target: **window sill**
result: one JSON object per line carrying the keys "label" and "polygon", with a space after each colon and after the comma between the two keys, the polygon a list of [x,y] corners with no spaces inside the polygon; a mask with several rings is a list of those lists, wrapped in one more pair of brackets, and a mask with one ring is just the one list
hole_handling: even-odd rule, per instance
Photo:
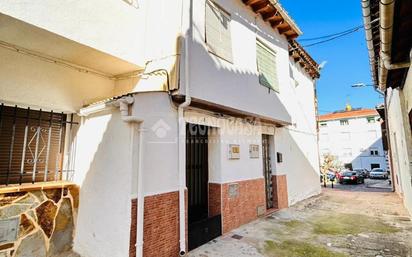
{"label": "window sill", "polygon": [[16,185],[0,186],[0,194],[9,193],[22,192],[26,192],[39,190],[48,189],[68,188],[72,187],[77,186],[75,183],[67,181],[54,181],[52,182],[41,182],[33,184],[29,183],[24,184],[20,185]]}

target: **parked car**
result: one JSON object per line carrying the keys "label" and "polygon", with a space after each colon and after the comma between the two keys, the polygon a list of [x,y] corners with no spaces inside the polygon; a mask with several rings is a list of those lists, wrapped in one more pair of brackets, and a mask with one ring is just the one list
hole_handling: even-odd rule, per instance
{"label": "parked car", "polygon": [[370,178],[374,179],[375,178],[379,178],[388,179],[389,175],[389,173],[383,169],[381,168],[374,168],[370,173]]}
{"label": "parked car", "polygon": [[369,173],[370,173],[368,170],[364,169],[354,169],[354,171],[359,172],[363,175],[364,178],[368,178],[369,177]]}
{"label": "parked car", "polygon": [[363,184],[365,179],[365,178],[361,173],[360,171],[342,171],[339,177],[339,183],[341,184],[348,183],[352,183],[359,184],[359,183]]}

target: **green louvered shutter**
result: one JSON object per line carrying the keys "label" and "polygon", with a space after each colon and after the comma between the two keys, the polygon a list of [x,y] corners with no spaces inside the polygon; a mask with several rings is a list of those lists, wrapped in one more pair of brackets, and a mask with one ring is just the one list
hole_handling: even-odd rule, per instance
{"label": "green louvered shutter", "polygon": [[209,51],[222,58],[232,63],[232,55],[231,36],[230,23],[231,19],[229,14],[224,11],[214,4],[206,0],[206,42],[208,46]]}
{"label": "green louvered shutter", "polygon": [[257,41],[257,66],[259,74],[259,83],[264,86],[274,90],[274,91],[279,92],[279,88],[277,75],[276,58],[275,52],[270,49],[261,43],[262,42]]}

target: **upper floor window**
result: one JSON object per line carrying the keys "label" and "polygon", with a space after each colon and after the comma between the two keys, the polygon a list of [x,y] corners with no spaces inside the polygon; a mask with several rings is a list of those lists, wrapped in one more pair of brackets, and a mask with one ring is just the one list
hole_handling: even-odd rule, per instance
{"label": "upper floor window", "polygon": [[376,122],[375,117],[368,117],[366,118],[368,123],[375,123]]}
{"label": "upper floor window", "polygon": [[340,120],[340,125],[345,126],[345,125],[349,125],[349,120],[347,119],[342,119],[344,120]]}
{"label": "upper floor window", "polygon": [[209,51],[214,54],[230,62],[234,61],[233,60],[232,54],[231,33],[230,25],[231,19],[230,14],[225,11],[214,3],[210,1],[206,1],[206,27],[205,29],[206,33],[205,38]]}
{"label": "upper floor window", "polygon": [[379,156],[379,151],[376,149],[370,149],[370,155],[373,156]]}
{"label": "upper floor window", "polygon": [[327,122],[320,122],[320,127],[327,127]]}
{"label": "upper floor window", "polygon": [[275,52],[266,46],[261,42],[257,40],[256,50],[257,48],[257,67],[259,74],[259,83],[264,86],[274,90],[274,91],[279,92],[279,88],[277,76],[276,57]]}

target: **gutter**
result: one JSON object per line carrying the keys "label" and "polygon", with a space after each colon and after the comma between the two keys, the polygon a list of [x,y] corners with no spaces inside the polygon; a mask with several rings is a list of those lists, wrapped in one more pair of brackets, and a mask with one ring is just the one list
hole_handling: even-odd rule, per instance
{"label": "gutter", "polygon": [[362,0],[361,4],[362,6],[362,10],[363,20],[365,32],[368,53],[369,57],[370,69],[373,79],[375,85],[376,85],[378,81],[376,76],[374,62],[375,64],[375,55],[373,43],[372,26],[370,6],[370,0]]}
{"label": "gutter", "polygon": [[394,14],[395,0],[380,0],[379,10],[380,20],[380,48],[379,75],[379,86],[382,91],[386,90],[387,84],[388,70],[394,70],[398,69],[407,68],[410,66],[410,62],[397,63],[393,64],[391,61],[391,54],[392,42],[393,30]]}

